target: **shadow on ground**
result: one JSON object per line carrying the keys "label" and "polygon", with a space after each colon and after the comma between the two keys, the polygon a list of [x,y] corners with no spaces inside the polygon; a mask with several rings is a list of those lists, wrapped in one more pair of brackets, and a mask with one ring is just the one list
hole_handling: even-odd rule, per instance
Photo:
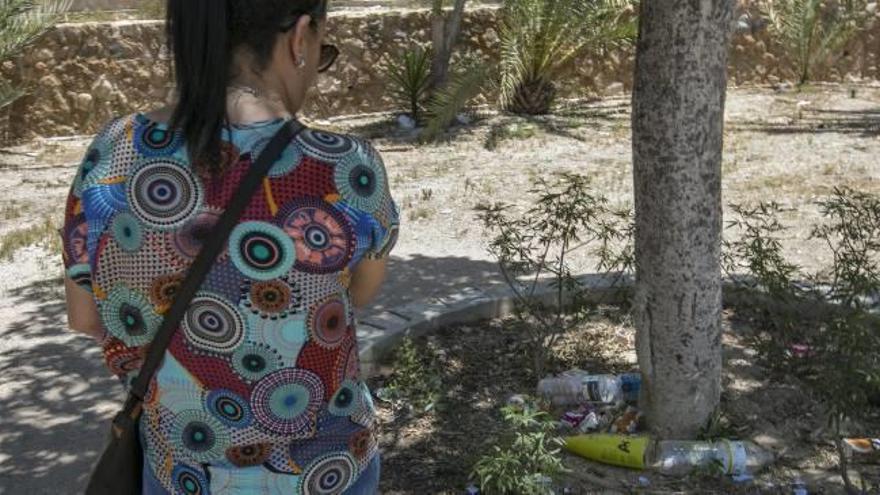
{"label": "shadow on ground", "polygon": [[761,132],[778,135],[835,133],[840,134],[852,134],[867,138],[880,136],[880,110],[846,110],[818,109],[804,112],[803,117],[794,122],[781,124],[776,123],[764,122],[733,124],[729,127],[735,130]]}
{"label": "shadow on ground", "polygon": [[[0,325],[0,348],[6,349],[0,361],[0,494],[81,494],[92,466],[103,447],[109,421],[122,399],[120,384],[103,367],[99,348],[91,339],[73,334],[66,328],[60,278],[29,285],[8,294],[7,305],[26,308],[18,320]],[[502,283],[494,263],[459,257],[435,258],[416,256],[407,260],[391,258],[383,293],[368,310],[391,307],[418,299],[446,295],[464,287],[475,285],[485,288]]]}

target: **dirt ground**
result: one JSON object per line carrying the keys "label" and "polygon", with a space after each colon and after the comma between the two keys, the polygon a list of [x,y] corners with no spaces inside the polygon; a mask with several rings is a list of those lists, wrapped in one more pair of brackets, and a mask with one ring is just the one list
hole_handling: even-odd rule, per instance
{"label": "dirt ground", "polygon": [[[505,426],[499,410],[512,393],[535,394],[535,379],[524,369],[530,364],[530,349],[523,341],[521,323],[510,318],[448,328],[414,342],[422,352],[433,352],[439,364],[438,371],[443,381],[443,406],[427,416],[412,415],[402,408],[380,401],[380,416],[383,428],[383,494],[459,494],[467,487],[471,467],[502,437]],[[557,483],[571,488],[571,494],[611,493],[792,494],[791,482],[798,478],[807,483],[810,494],[836,494],[845,491],[837,467],[837,454],[824,429],[823,407],[796,377],[775,375],[756,363],[755,353],[742,342],[752,329],[734,308],[724,310],[724,363],[722,407],[730,439],[751,440],[772,452],[778,460],[751,482],[735,483],[725,476],[666,477],[649,471],[638,471],[602,466],[566,452],[563,459],[570,472]],[[556,373],[575,367],[597,373],[617,373],[637,370],[633,349],[634,330],[627,315],[615,307],[602,307],[589,322],[570,334],[558,346],[548,371]],[[880,466],[859,465],[855,468],[875,484],[880,478]],[[866,431],[880,431],[880,410],[864,427]],[[378,377],[371,386],[376,389],[387,382],[386,377]]]}
{"label": "dirt ground", "polygon": [[[628,96],[603,100],[566,102],[554,115],[540,118],[514,117],[481,110],[471,124],[454,128],[447,143],[419,146],[384,113],[340,118],[313,124],[371,137],[383,156],[402,216],[402,228],[379,307],[391,307],[417,299],[442,295],[480,278],[481,283],[498,282],[497,271],[485,248],[486,240],[472,208],[479,203],[501,201],[524,208],[530,201],[526,192],[538,177],[562,170],[590,174],[595,186],[617,206],[632,203],[631,151]],[[53,229],[60,224],[64,197],[90,137],[45,139],[0,152],[0,246],[23,246],[0,258],[0,408],[7,412],[0,419],[0,488],[5,475],[32,488],[28,493],[48,493],[61,480],[81,483],[103,435],[105,423],[115,407],[116,384],[100,368],[97,349],[89,342],[64,330],[59,253]],[[801,92],[768,88],[731,89],[728,96],[723,192],[725,204],[774,199],[787,209],[781,219],[791,229],[783,242],[786,257],[811,271],[827,264],[831,255],[820,242],[806,240],[811,227],[820,217],[815,201],[829,194],[835,186],[848,185],[867,192],[880,192],[880,86],[819,85]],[[458,458],[471,435],[453,423],[450,428],[438,423],[436,440],[415,439],[427,427],[416,425],[411,441],[423,449],[435,444],[443,456],[414,448],[389,454],[386,487],[389,493],[415,493],[440,474],[452,484],[437,489],[462,492],[470,464]],[[732,416],[739,406],[750,427],[771,437],[804,435],[821,421],[816,413],[803,431],[779,426],[804,398],[796,385],[776,384],[768,387],[751,378],[728,390],[746,398],[732,403]],[[748,349],[738,349],[735,340],[727,342],[729,373],[750,371]],[[822,476],[831,461],[830,450],[806,450],[804,462]],[[481,394],[503,383],[504,392],[525,387],[513,374],[473,385]],[[488,433],[497,421],[496,409],[487,392],[478,399]],[[585,250],[572,257],[575,272],[595,272],[595,260]],[[393,473],[405,455],[413,456],[405,475]],[[482,375],[503,373],[486,367]],[[503,354],[492,352],[492,359],[503,359]],[[761,406],[757,414],[748,400]],[[71,439],[60,445],[57,438]]]}

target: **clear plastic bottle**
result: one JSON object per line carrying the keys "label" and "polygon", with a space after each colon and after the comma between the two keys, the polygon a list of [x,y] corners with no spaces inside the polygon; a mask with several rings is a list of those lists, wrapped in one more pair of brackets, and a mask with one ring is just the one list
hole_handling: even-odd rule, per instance
{"label": "clear plastic bottle", "polygon": [[686,441],[660,441],[655,444],[652,451],[649,455],[649,463],[653,469],[667,474],[679,476],[688,474],[696,468],[717,462],[725,474],[735,475],[750,474],[756,473],[774,460],[773,455],[767,451],[751,442],[745,441],[737,441],[721,440],[714,442]]}
{"label": "clear plastic bottle", "polygon": [[589,402],[608,404],[621,402],[624,398],[624,383],[621,377],[613,375],[592,375],[578,370],[555,377],[542,379],[538,385],[538,394],[550,400],[554,406],[574,405]]}

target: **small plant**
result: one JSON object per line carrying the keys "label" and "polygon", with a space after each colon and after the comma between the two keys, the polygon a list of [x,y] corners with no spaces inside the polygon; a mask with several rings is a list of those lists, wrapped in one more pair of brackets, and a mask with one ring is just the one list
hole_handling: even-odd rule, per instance
{"label": "small plant", "polygon": [[388,59],[386,73],[390,81],[392,94],[397,98],[401,105],[405,107],[415,122],[420,123],[423,118],[424,105],[426,101],[430,84],[431,50],[417,46],[403,52],[399,62]]}
{"label": "small plant", "polygon": [[488,78],[489,70],[483,63],[472,59],[466,59],[458,64],[456,70],[449,74],[445,83],[435,89],[426,105],[428,118],[427,124],[420,138],[424,142],[436,141],[449,126],[455,121],[459,114],[473,98],[479,95]]}
{"label": "small plant", "polygon": [[765,12],[776,35],[793,57],[797,68],[800,86],[808,82],[815,71],[829,62],[832,56],[842,49],[863,24],[868,4],[867,0],[852,0],[837,2],[828,2],[824,0],[773,0],[765,2]]}
{"label": "small plant", "polygon": [[433,195],[433,191],[430,187],[425,189],[421,189],[421,193],[420,191],[422,201],[429,201],[432,199]]}
{"label": "small plant", "polygon": [[[528,192],[537,195],[534,205],[522,214],[512,213],[510,204],[477,205],[477,216],[487,231],[495,235],[489,245],[489,252],[496,258],[501,272],[513,292],[516,302],[514,314],[524,322],[529,342],[534,350],[534,373],[539,377],[543,375],[548,352],[565,332],[581,324],[589,313],[582,310],[584,306],[582,283],[573,276],[569,263],[572,251],[592,247],[600,260],[599,266],[605,269],[618,268],[629,259],[628,250],[627,227],[621,225],[621,218],[627,218],[609,209],[606,198],[592,193],[587,176],[562,172],[553,182],[538,177],[538,185]],[[548,275],[555,295],[549,305],[536,298],[535,293],[542,275]]]}
{"label": "small plant", "polygon": [[[751,209],[737,208],[743,220],[734,224],[744,228],[746,234],[741,241],[725,243],[727,264],[746,268],[758,283],[751,286],[774,298],[778,304],[764,311],[762,344],[756,347],[766,360],[778,369],[796,372],[826,405],[829,425],[834,434],[841,458],[841,470],[848,493],[859,493],[849,478],[841,437],[847,434],[844,425],[868,417],[873,398],[880,394],[880,317],[868,311],[880,297],[880,197],[846,188],[836,188],[830,197],[817,202],[826,222],[813,228],[810,238],[823,240],[833,254],[833,264],[825,270],[805,276],[810,284],[800,287],[793,278],[798,269],[783,258],[779,241],[775,234],[783,230],[776,219],[778,205],[770,204]],[[792,362],[789,351],[794,338],[806,344],[808,358],[799,366],[790,368],[780,365]],[[801,311],[806,306],[823,308],[817,314],[805,315]]]}
{"label": "small plant", "polygon": [[481,490],[491,494],[543,495],[552,493],[545,480],[566,472],[560,454],[564,441],[555,434],[556,424],[547,412],[539,410],[534,400],[528,398],[524,407],[508,406],[502,408],[503,417],[508,426],[509,433],[501,445],[493,446],[492,452],[480,458],[473,469],[471,476],[478,480]]}
{"label": "small plant", "polygon": [[[0,62],[5,61],[21,53],[26,48],[31,45],[44,33],[53,26],[70,7],[72,0],[53,0],[38,2],[31,0],[0,0]],[[5,81],[0,81],[0,109],[6,107],[24,94],[24,89],[12,85]]]}
{"label": "small plant", "polygon": [[62,248],[61,243],[61,239],[58,233],[58,228],[50,217],[45,217],[42,222],[31,226],[9,232],[0,239],[0,260],[4,260],[11,261],[17,251],[23,248],[36,245],[43,247],[52,253],[60,256]]}
{"label": "small plant", "polygon": [[631,11],[634,4],[631,0],[506,0],[503,7],[502,20],[499,36],[501,40],[500,99],[502,107],[515,113],[530,114],[545,114],[549,112],[556,98],[556,79],[560,70],[588,49],[613,46],[632,42],[637,35],[635,17]]}
{"label": "small plant", "polygon": [[385,390],[387,394],[386,399],[402,403],[417,413],[427,413],[435,408],[441,395],[442,381],[438,371],[440,369],[436,364],[433,352],[430,347],[418,348],[410,337],[405,337],[396,351],[393,365],[394,373]]}

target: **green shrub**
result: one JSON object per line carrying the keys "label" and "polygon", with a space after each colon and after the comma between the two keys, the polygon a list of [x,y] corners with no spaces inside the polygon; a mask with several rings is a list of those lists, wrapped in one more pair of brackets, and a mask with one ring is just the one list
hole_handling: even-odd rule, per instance
{"label": "green shrub", "polygon": [[[533,206],[521,214],[514,213],[511,206],[502,203],[477,205],[477,216],[487,232],[494,235],[488,246],[515,298],[514,314],[525,323],[527,338],[534,352],[534,374],[539,377],[543,375],[548,352],[567,331],[580,325],[590,313],[581,310],[586,306],[582,284],[572,273],[570,262],[571,252],[591,247],[599,260],[599,271],[632,270],[631,213],[614,211],[608,207],[606,198],[593,192],[588,177],[572,173],[560,173],[551,182],[541,177],[537,179],[537,186],[528,192],[536,196]],[[542,275],[549,276],[551,287],[556,290],[552,301],[549,305],[533,297]]]}
{"label": "green shrub", "polygon": [[515,113],[534,114],[545,114],[549,112],[556,98],[556,79],[560,71],[576,57],[590,50],[632,42],[636,36],[636,21],[632,12],[633,0],[505,0],[499,34],[501,42],[500,97],[502,107]]}
{"label": "green shrub", "polygon": [[389,80],[391,92],[402,107],[406,108],[410,115],[416,122],[421,123],[424,106],[430,85],[431,51],[418,45],[403,52],[398,61],[388,58],[385,73]]}
{"label": "green shrub", "polygon": [[494,445],[492,451],[480,458],[473,469],[472,476],[478,480],[481,490],[489,494],[544,495],[552,492],[544,479],[554,477],[566,471],[560,455],[564,441],[555,434],[556,424],[548,414],[538,409],[533,399],[527,399],[524,407],[505,406],[502,411],[509,433],[500,445]]}
{"label": "green shrub", "polygon": [[765,15],[769,18],[773,32],[790,54],[797,68],[800,86],[807,82],[815,71],[829,63],[833,55],[842,49],[855,33],[859,31],[866,17],[867,0],[851,0],[832,2],[821,0],[769,0],[764,3]]}
{"label": "green shrub", "polygon": [[395,353],[393,367],[393,375],[386,388],[387,399],[400,403],[418,413],[424,413],[432,411],[436,407],[441,396],[442,382],[434,354],[429,347],[418,348],[410,337],[405,337]]}

